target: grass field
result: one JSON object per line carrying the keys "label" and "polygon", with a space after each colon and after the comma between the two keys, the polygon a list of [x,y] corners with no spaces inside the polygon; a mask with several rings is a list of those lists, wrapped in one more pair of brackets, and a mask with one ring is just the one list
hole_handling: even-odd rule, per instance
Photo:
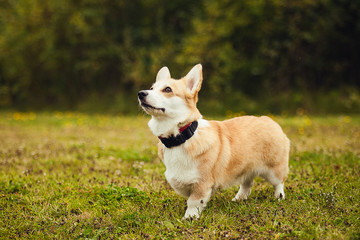
{"label": "grass field", "polygon": [[237,191],[236,186],[214,194],[199,220],[195,221],[181,220],[186,206],[185,199],[175,194],[166,181],[164,175],[165,168],[157,157],[156,148],[157,139],[149,132],[146,116],[130,117],[98,115],[88,115],[77,113],[27,113],[8,112],[0,114],[0,238],[5,239],[23,238],[30,239],[77,239],[81,238],[96,239],[174,239],[218,239],[222,238],[237,239],[360,239],[360,116],[307,117],[301,111],[297,117],[275,117],[291,140],[290,174],[285,185],[286,200],[280,202],[274,199],[272,187],[259,178],[255,182],[252,192],[248,200],[236,203],[230,201]]}

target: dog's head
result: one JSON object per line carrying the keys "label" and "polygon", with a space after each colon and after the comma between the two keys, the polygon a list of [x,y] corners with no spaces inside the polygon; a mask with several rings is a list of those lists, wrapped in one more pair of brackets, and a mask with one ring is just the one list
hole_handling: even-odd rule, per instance
{"label": "dog's head", "polygon": [[198,64],[192,68],[186,76],[178,80],[172,79],[168,68],[166,67],[161,68],[157,74],[156,81],[149,90],[143,90],[138,93],[138,99],[140,105],[146,113],[155,117],[163,117],[175,119],[181,122],[192,116],[199,118],[201,116],[196,107],[196,105],[198,98],[198,93],[200,90],[202,82],[202,68],[201,64]]}

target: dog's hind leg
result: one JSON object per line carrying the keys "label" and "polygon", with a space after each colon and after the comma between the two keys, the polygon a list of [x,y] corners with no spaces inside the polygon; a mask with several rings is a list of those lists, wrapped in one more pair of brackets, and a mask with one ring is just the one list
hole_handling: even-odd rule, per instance
{"label": "dog's hind leg", "polygon": [[234,198],[231,200],[234,201],[234,202],[240,200],[246,200],[248,196],[249,196],[251,192],[251,188],[253,184],[253,180],[254,176],[250,175],[252,176],[247,176],[243,182],[243,183],[240,184],[240,187],[238,192]]}
{"label": "dog's hind leg", "polygon": [[280,178],[276,176],[276,175],[273,170],[269,170],[266,174],[262,174],[262,177],[270,183],[274,188],[274,194],[276,198],[281,199],[285,199],[284,186],[284,181],[285,177]]}

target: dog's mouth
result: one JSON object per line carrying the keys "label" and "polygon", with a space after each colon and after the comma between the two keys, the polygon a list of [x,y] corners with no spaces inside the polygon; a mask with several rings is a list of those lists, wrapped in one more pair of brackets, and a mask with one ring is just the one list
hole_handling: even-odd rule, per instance
{"label": "dog's mouth", "polygon": [[153,106],[148,104],[141,101],[141,106],[146,109],[150,109],[157,110],[164,112],[165,112],[165,108],[157,108]]}

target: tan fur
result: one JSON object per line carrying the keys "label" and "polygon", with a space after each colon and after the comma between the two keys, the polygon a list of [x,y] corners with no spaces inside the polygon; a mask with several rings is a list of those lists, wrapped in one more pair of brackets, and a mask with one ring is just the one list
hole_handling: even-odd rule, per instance
{"label": "tan fur", "polygon": [[[149,124],[150,128],[160,136],[165,137],[172,133],[177,134],[179,128],[196,120],[200,121],[199,126],[193,136],[180,146],[168,149],[160,141],[158,145],[158,154],[167,167],[166,178],[178,194],[188,197],[188,207],[184,217],[199,217],[201,211],[205,206],[214,190],[225,188],[233,184],[240,184],[239,191],[233,200],[246,199],[250,192],[254,177],[261,176],[272,184],[275,190],[275,196],[280,199],[285,197],[283,188],[288,172],[290,142],[278,124],[270,118],[265,116],[259,117],[245,116],[223,121],[209,121],[203,120],[199,111],[196,106],[198,99],[198,93],[201,87],[202,79],[202,65],[196,65],[185,77],[179,80],[171,79],[170,73],[166,67],[160,70],[152,89],[146,92],[156,95],[161,94],[165,96],[164,101],[169,101],[173,98],[181,99],[186,106],[185,117],[179,114],[179,123],[173,120],[174,116],[170,117],[166,115],[168,108],[163,113],[157,110],[145,108],[153,117]],[[169,131],[168,122],[175,122],[174,130]],[[148,105],[153,103],[143,98],[138,103],[146,102]],[[169,92],[164,91],[167,86],[173,90]],[[161,132],[161,126],[168,126]],[[151,99],[159,99],[158,96]]]}
{"label": "tan fur", "polygon": [[[225,188],[235,182],[245,174],[255,169],[260,166],[264,166],[274,170],[275,175],[284,182],[289,171],[288,166],[290,142],[277,123],[268,117],[264,116],[260,117],[249,116],[245,116],[223,121],[210,121],[210,126],[205,128],[199,129],[197,136],[184,144],[186,150],[199,164],[199,170],[201,174],[201,181],[198,185],[205,185],[204,188],[210,186],[213,188]],[[163,159],[163,144],[159,141],[158,149],[161,159]],[[200,196],[203,189],[199,186],[195,186],[193,189],[200,192],[195,192],[191,193]]]}

